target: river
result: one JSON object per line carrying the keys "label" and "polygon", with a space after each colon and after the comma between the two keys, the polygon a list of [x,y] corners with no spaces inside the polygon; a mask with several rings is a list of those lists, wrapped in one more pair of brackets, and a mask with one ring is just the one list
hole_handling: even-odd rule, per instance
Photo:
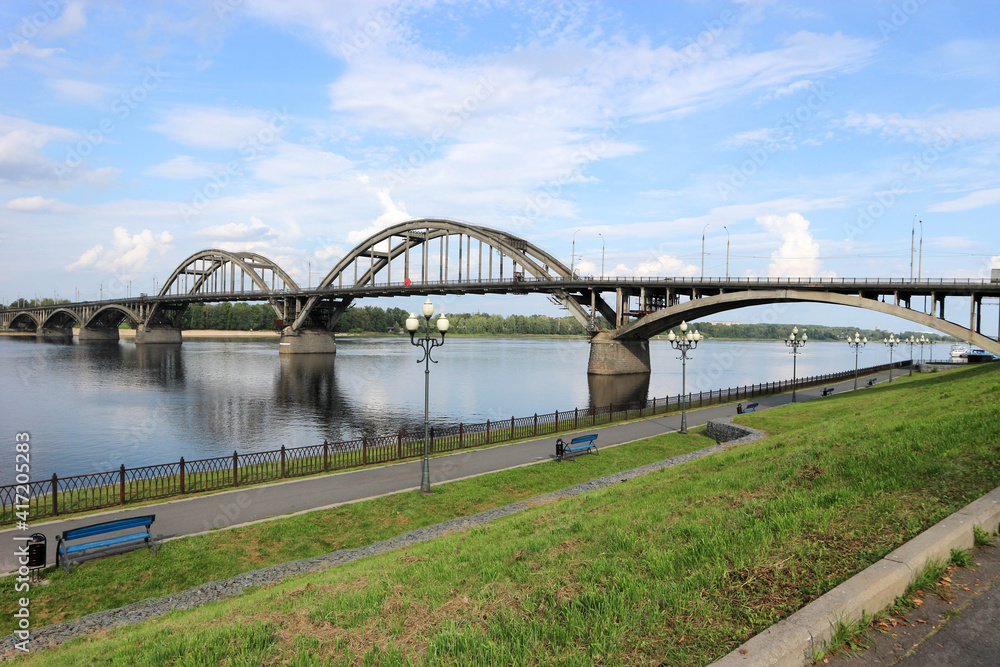
{"label": "river", "polygon": [[[33,338],[0,336],[0,414],[9,463],[0,463],[0,485],[13,482],[14,433],[30,432],[32,480],[92,472],[196,458],[315,444],[422,427],[424,399],[422,353],[404,338],[339,338],[337,355],[277,355],[277,341],[234,338],[186,341],[180,346],[137,346],[129,339],[114,345],[58,344],[39,342]],[[433,353],[430,378],[430,416],[433,424],[473,423],[638,399],[676,395],[681,391],[681,361],[665,339],[651,341],[652,372],[649,376],[587,377],[589,346],[585,340],[450,338]],[[792,356],[781,341],[704,341],[688,355],[687,388],[693,392],[792,378]],[[853,369],[855,353],[844,343],[810,341],[797,356],[798,377]],[[861,367],[889,362],[889,350],[879,342],[861,350]],[[893,360],[908,358],[908,348],[896,348]]]}

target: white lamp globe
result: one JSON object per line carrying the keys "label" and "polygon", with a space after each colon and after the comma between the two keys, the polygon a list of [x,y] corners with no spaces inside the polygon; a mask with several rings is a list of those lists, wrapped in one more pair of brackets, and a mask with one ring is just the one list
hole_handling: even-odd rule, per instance
{"label": "white lamp globe", "polygon": [[437,320],[436,324],[437,328],[442,334],[446,333],[450,325],[450,323],[446,316],[442,313]]}
{"label": "white lamp globe", "polygon": [[407,319],[406,318],[405,324],[406,330],[412,333],[416,332],[419,326],[419,322],[415,314],[411,313]]}
{"label": "white lamp globe", "polygon": [[434,307],[430,300],[429,296],[425,302],[422,306],[422,312],[425,318],[429,318],[433,315],[434,311]]}

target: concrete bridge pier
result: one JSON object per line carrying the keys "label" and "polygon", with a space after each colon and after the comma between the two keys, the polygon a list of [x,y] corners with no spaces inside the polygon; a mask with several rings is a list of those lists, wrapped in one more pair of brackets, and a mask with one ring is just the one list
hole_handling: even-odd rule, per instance
{"label": "concrete bridge pier", "polygon": [[649,374],[651,370],[649,351],[649,341],[645,339],[613,339],[610,333],[602,332],[592,338],[588,370],[588,374],[597,375],[621,375],[645,373]]}
{"label": "concrete bridge pier", "polygon": [[148,328],[141,323],[137,328],[135,338],[135,344],[166,344],[179,345],[182,341],[181,331],[179,328],[165,327],[160,327]]}
{"label": "concrete bridge pier", "polygon": [[80,327],[78,335],[79,342],[84,343],[117,343],[120,338],[118,327],[112,328],[98,328]]}
{"label": "concrete bridge pier", "polygon": [[285,327],[281,334],[279,342],[279,354],[336,354],[335,338],[333,333],[324,328],[304,328],[295,330],[290,327]]}

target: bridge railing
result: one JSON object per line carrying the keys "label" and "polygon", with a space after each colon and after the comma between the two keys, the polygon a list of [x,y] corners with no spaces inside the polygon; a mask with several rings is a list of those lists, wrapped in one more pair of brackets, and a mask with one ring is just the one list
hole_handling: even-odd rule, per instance
{"label": "bridge railing", "polygon": [[[376,464],[418,458],[423,455],[423,429],[412,432],[402,430],[394,434],[293,448],[288,448],[202,459],[127,468],[122,464],[117,470],[65,477],[54,474],[50,479],[34,481],[28,484],[0,486],[0,525],[34,519],[145,502],[164,498],[243,486]],[[572,431],[679,411],[684,400],[689,409],[752,399],[791,391],[792,380],[784,380],[624,403],[588,407],[543,414],[444,427],[431,427],[430,452],[437,454]],[[798,379],[794,386],[803,389],[850,379],[856,374],[852,370]],[[858,374],[868,375],[889,370],[889,364],[859,369]],[[907,367],[910,360],[892,363],[893,368]]]}

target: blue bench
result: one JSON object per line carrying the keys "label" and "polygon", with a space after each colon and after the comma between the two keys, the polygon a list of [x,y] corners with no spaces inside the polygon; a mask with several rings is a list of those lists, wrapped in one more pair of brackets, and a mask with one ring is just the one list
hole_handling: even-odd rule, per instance
{"label": "blue bench", "polygon": [[570,443],[565,443],[561,438],[557,439],[556,446],[556,459],[559,460],[571,459],[580,454],[592,453],[597,454],[598,450],[594,441],[598,438],[598,434],[590,434],[592,435],[580,436],[572,439]]}
{"label": "blue bench", "polygon": [[747,405],[745,409],[744,408],[744,413],[755,412],[755,411],[759,404],[756,402]]}
{"label": "blue bench", "polygon": [[[62,565],[66,572],[70,573],[70,555],[93,549],[103,548],[142,540],[147,548],[156,553],[156,546],[150,534],[150,527],[155,519],[155,515],[145,515],[85,526],[64,531],[62,535],[57,537],[56,560],[56,566]],[[135,529],[143,527],[141,531],[75,544],[69,542],[101,535]]]}

